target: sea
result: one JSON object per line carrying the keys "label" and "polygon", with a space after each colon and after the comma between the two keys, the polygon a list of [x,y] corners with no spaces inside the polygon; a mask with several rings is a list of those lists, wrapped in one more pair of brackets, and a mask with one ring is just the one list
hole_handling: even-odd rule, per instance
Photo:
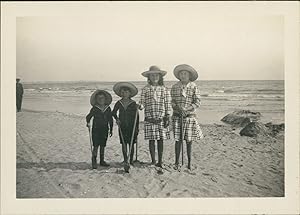
{"label": "sea", "polygon": [[[222,124],[221,119],[227,114],[236,110],[248,110],[261,112],[262,116],[261,121],[265,123],[269,122],[276,123],[284,123],[284,114],[285,110],[284,97],[284,80],[201,80],[196,82],[200,90],[202,104],[197,113],[198,120],[200,124],[214,124],[212,123]],[[92,93],[97,89],[101,89],[106,90],[112,94],[113,100],[111,107],[120,99],[112,90],[113,86],[116,82],[101,82],[80,81],[76,82],[32,82],[23,83],[24,92],[22,108],[27,110],[42,111],[60,112],[82,116],[86,116],[91,108],[89,100]],[[146,81],[131,81],[138,88],[139,92],[133,99],[137,101],[140,99],[140,93],[142,88],[146,85]],[[165,86],[169,88],[177,81],[165,81]],[[143,116],[143,112],[139,113]]]}

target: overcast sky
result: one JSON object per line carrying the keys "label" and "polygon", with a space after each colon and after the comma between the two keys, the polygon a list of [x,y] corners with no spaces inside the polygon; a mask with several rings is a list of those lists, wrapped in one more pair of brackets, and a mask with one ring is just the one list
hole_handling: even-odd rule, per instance
{"label": "overcast sky", "polygon": [[186,63],[192,65],[199,73],[200,80],[234,80],[244,79],[249,80],[284,79],[284,71],[283,20],[281,16],[221,16],[210,15],[204,12],[201,6],[182,7],[178,6],[173,1],[173,7],[154,5],[148,7],[141,5],[116,7],[112,4],[100,6],[98,16],[26,17],[17,18],[17,76],[21,77],[23,81],[75,81],[84,80],[107,81],[136,80],[145,80],[140,74],[152,65],[157,65],[168,72],[165,80],[174,80],[173,69],[177,64]]}

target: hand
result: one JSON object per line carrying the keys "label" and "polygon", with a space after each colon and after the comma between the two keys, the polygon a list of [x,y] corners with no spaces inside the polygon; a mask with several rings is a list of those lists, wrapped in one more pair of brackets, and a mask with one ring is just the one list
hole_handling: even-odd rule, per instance
{"label": "hand", "polygon": [[143,109],[142,105],[138,104],[136,104],[137,109],[142,110]]}
{"label": "hand", "polygon": [[112,137],[113,133],[111,130],[109,136]]}
{"label": "hand", "polygon": [[90,129],[91,126],[90,123],[87,123],[86,126]]}
{"label": "hand", "polygon": [[181,112],[181,108],[177,105],[176,104],[172,104],[172,106],[173,110]]}
{"label": "hand", "polygon": [[163,120],[164,124],[164,128],[167,128],[170,124],[170,119],[167,115],[166,118],[165,116]]}
{"label": "hand", "polygon": [[121,121],[118,119],[117,118],[116,122],[119,127],[121,125]]}
{"label": "hand", "polygon": [[188,112],[186,108],[182,107],[181,110],[181,115],[185,117],[188,115]]}

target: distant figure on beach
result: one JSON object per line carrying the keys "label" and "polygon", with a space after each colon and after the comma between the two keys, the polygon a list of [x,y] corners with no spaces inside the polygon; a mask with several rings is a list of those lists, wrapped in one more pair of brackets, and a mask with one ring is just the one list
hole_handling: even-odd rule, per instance
{"label": "distant figure on beach", "polygon": [[[130,157],[130,162],[131,166],[133,163],[134,149],[134,145],[137,141],[137,137],[139,130],[138,131],[139,125],[139,117],[137,114],[137,118],[135,121],[136,114],[138,110],[136,102],[131,98],[138,94],[137,88],[131,83],[127,82],[119,82],[114,85],[113,89],[116,94],[122,98],[117,101],[113,109],[112,114],[116,121],[119,127],[119,134],[120,142],[122,145],[122,151],[124,160],[123,163],[126,163],[128,159],[127,156],[129,148],[131,141],[133,141]],[[134,126],[135,127],[134,135],[132,138]],[[136,126],[133,125],[136,121]]]}
{"label": "distant figure on beach", "polygon": [[97,153],[100,145],[100,166],[104,166],[106,167],[110,165],[105,162],[104,158],[105,150],[108,134],[110,134],[110,138],[112,136],[113,126],[113,121],[111,109],[109,106],[112,101],[112,97],[107,91],[103,90],[97,90],[91,95],[90,102],[93,107],[91,109],[89,113],[86,117],[87,127],[90,129],[91,126],[90,123],[91,118],[93,117],[92,132],[93,152],[92,150],[92,168],[97,170]]}
{"label": "distant figure on beach", "polygon": [[16,81],[16,102],[17,112],[20,112],[21,110],[22,100],[23,96],[23,92],[24,92],[22,84],[20,82],[20,78],[17,78]]}
{"label": "distant figure on beach", "polygon": [[[140,109],[144,109],[145,118],[144,131],[145,140],[149,140],[149,147],[152,163],[158,167],[162,167],[163,147],[163,141],[170,138],[169,127],[171,110],[171,99],[170,94],[166,87],[164,86],[163,77],[167,72],[160,70],[160,68],[156,66],[151,66],[149,70],[142,73],[143,76],[147,78],[148,84],[142,89],[140,103],[139,101]],[[155,154],[155,141],[157,141],[158,155],[158,162],[156,165]]]}
{"label": "distant figure on beach", "polygon": [[182,145],[184,140],[186,141],[188,162],[188,169],[191,170],[191,162],[192,142],[200,140],[203,136],[200,126],[197,121],[196,116],[196,109],[200,107],[200,92],[197,86],[194,82],[198,77],[198,73],[194,68],[186,64],[182,64],[175,67],[174,72],[175,77],[180,80],[180,81],[173,85],[171,91],[173,113],[172,120],[175,143],[175,169],[179,169],[179,159]]}

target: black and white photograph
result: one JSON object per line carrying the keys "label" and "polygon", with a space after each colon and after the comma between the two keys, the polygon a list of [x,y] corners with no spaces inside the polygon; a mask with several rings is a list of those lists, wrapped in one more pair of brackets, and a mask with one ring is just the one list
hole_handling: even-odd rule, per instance
{"label": "black and white photograph", "polygon": [[[77,3],[83,5],[82,10],[92,12],[63,14],[59,3],[48,3],[51,13],[25,13],[15,17],[15,69],[9,84],[15,88],[10,94],[13,106],[9,110],[14,115],[15,142],[10,142],[15,149],[14,192],[15,200],[36,199],[128,199],[191,199],[272,198],[279,199],[287,197],[287,162],[287,144],[292,147],[292,142],[299,145],[299,140],[287,139],[287,111],[299,121],[298,105],[296,111],[287,109],[288,91],[287,73],[286,29],[286,17],[279,13],[255,13],[251,10],[245,13],[228,7],[225,2],[214,10],[207,2],[104,2]],[[66,11],[72,11],[72,3],[65,3]],[[299,79],[299,70],[294,77]],[[42,8],[47,6],[36,3]],[[35,3],[31,3],[34,12]],[[291,208],[297,208],[293,202]]]}

